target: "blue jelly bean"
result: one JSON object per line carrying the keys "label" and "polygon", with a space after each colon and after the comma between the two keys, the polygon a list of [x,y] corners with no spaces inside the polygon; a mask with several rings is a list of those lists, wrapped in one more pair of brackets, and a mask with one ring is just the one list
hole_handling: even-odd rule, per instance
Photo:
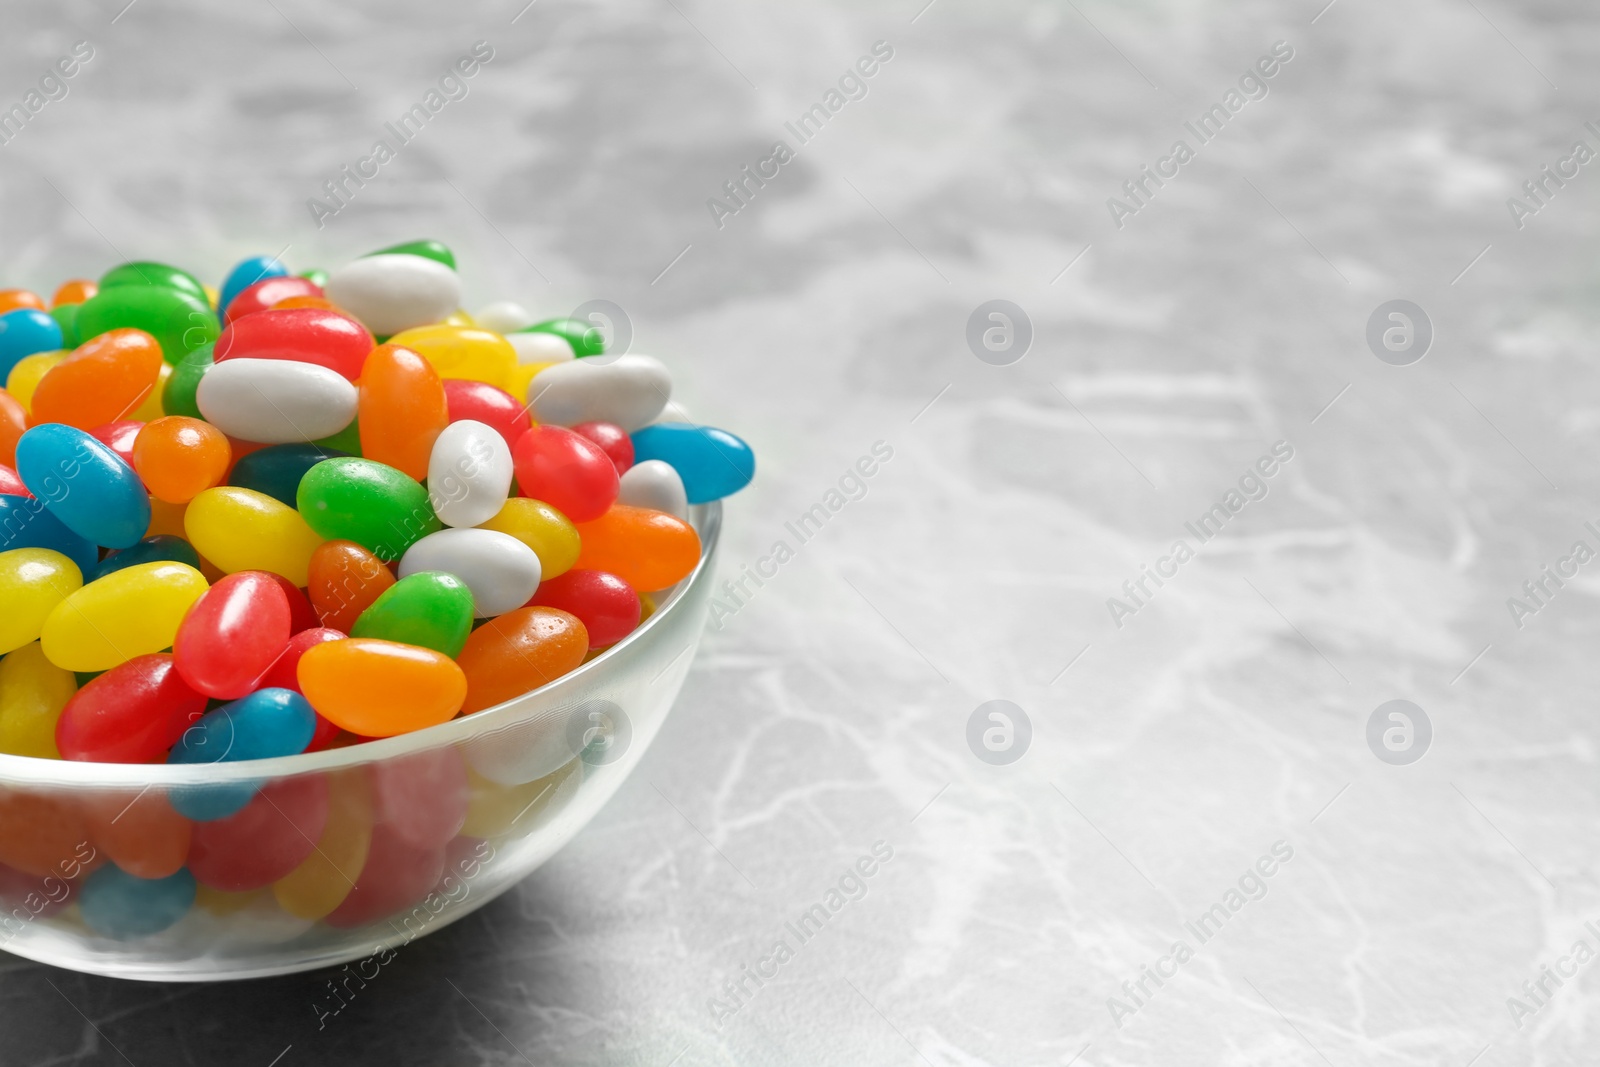
{"label": "blue jelly bean", "polygon": [[0,314],[0,384],[4,381],[17,362],[29,355],[41,352],[55,351],[63,348],[63,334],[61,326],[49,313],[35,309],[22,308]]}
{"label": "blue jelly bean", "polygon": [[287,267],[273,256],[257,256],[244,259],[230,271],[219,290],[217,309],[219,313],[224,313],[233,299],[250,286],[266,278],[286,276],[289,272]]}
{"label": "blue jelly bean", "polygon": [[679,473],[689,504],[701,504],[725,497],[741,489],[752,480],[755,468],[755,454],[743,440],[721,429],[677,423],[666,423],[647,426],[631,435],[637,462],[653,459],[665,461]]}
{"label": "blue jelly bean", "polygon": [[[210,764],[274,758],[302,753],[310,743],[317,722],[310,703],[300,694],[284,688],[265,688],[210,711],[189,727],[170,751],[167,762],[172,765]],[[194,821],[209,821],[230,816],[242,809],[257,793],[258,781],[174,788],[168,796],[175,810]]]}
{"label": "blue jelly bean", "polygon": [[115,940],[129,940],[154,935],[173,925],[188,912],[196,897],[196,881],[186,868],[161,879],[142,879],[127,873],[112,864],[106,864],[85,878],[78,899],[84,921],[96,933]]}
{"label": "blue jelly bean", "polygon": [[91,575],[86,575],[86,581],[95,580],[125,568],[152,562],[170,561],[183,563],[200,570],[200,557],[190,543],[181,537],[163,534],[143,539],[134,545],[107,556]]}
{"label": "blue jelly bean", "polygon": [[84,431],[56,422],[30,428],[17,440],[15,468],[27,487],[67,528],[92,543],[111,548],[126,548],[138,542],[149,528],[151,517],[150,498],[137,474],[113,450]]}
{"label": "blue jelly bean", "polygon": [[301,479],[314,466],[325,459],[346,456],[345,452],[312,443],[295,443],[270,446],[245,455],[236,462],[228,480],[229,485],[253,490],[275,498],[291,508],[297,508],[297,492]]}
{"label": "blue jelly bean", "polygon": [[92,574],[98,564],[99,552],[97,546],[70,530],[36,497],[0,494],[0,551],[22,548],[42,548],[59,552],[73,560],[84,575]]}

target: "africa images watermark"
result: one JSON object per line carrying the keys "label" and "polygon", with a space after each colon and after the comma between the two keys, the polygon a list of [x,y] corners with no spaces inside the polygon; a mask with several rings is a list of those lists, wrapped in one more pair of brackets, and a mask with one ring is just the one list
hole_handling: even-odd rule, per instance
{"label": "africa images watermark", "polygon": [[[1506,203],[1512,222],[1518,230],[1525,228],[1527,218],[1539,214],[1568,182],[1578,177],[1583,167],[1596,158],[1597,152],[1586,141],[1579,139],[1574,141],[1567,155],[1557,160],[1554,169],[1548,164],[1543,166],[1537,176],[1524,182],[1521,187],[1525,198],[1509,197]],[[1600,139],[1600,128],[1593,120],[1585,123],[1585,129]]]}
{"label": "africa images watermark", "polygon": [[[1506,603],[1512,622],[1518,630],[1524,628],[1527,619],[1543,610],[1564,587],[1567,581],[1576,578],[1582,566],[1596,557],[1596,551],[1586,540],[1580,539],[1573,543],[1568,553],[1543,566],[1540,573],[1522,583],[1522,597],[1508,597]],[[1600,543],[1600,531],[1593,521],[1586,521],[1583,528]]]}
{"label": "africa images watermark", "polygon": [[[1296,55],[1293,47],[1281,39],[1273,44],[1269,54],[1262,55],[1238,80],[1237,88],[1228,89],[1219,103],[1213,105],[1194,120],[1182,123],[1201,147],[1219,136],[1227,123],[1250,102],[1263,99],[1270,93],[1269,81]],[[1112,222],[1120,231],[1125,225],[1125,219],[1145,208],[1167,181],[1178,177],[1182,167],[1196,158],[1198,150],[1182,138],[1174,142],[1168,154],[1158,158],[1153,168],[1148,164],[1142,165],[1138,175],[1122,184],[1127,201],[1114,197],[1107,198],[1106,205]]]}

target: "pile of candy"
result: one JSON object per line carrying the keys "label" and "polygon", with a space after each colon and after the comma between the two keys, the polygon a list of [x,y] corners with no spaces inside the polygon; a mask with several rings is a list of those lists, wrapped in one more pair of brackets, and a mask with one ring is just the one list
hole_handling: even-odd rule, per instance
{"label": "pile of candy", "polygon": [[[0,753],[84,761],[204,763],[284,756],[413,731],[496,705],[554,680],[625,637],[698,562],[701,547],[687,508],[737,491],[754,475],[753,453],[733,434],[679,420],[666,367],[648,355],[605,355],[602,335],[589,321],[537,321],[514,303],[493,304],[474,317],[463,313],[453,254],[437,241],[418,241],[366,255],[333,272],[296,275],[271,256],[241,262],[215,292],[182,270],[154,263],[121,263],[98,280],[63,284],[49,307],[26,290],[0,290],[0,709]],[[239,811],[255,791],[235,797],[209,790],[181,813],[198,821]]]}

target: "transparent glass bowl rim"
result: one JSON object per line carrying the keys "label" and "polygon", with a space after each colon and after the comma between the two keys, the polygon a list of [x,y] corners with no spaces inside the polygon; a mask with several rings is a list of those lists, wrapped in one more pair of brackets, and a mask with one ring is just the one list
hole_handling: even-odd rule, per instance
{"label": "transparent glass bowl rim", "polygon": [[688,595],[695,586],[712,580],[712,563],[719,540],[722,512],[720,500],[691,508],[691,520],[701,540],[701,555],[693,571],[639,628],[597,657],[551,683],[487,709],[409,733],[330,750],[261,760],[191,765],[83,762],[0,754],[0,786],[149,787],[187,786],[256,781],[369,764],[466,742],[514,725],[523,717],[561,703],[616,671],[626,670],[631,657],[625,653],[697,599]]}

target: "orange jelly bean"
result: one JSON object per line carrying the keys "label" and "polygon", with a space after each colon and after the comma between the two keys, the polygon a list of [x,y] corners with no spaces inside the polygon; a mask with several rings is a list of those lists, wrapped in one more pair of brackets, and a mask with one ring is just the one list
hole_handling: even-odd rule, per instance
{"label": "orange jelly bean", "polygon": [[222,483],[231,465],[232,453],[228,440],[222,432],[204,421],[182,416],[167,416],[147,423],[138,433],[133,446],[133,466],[153,496],[168,503],[185,504],[200,492]]}
{"label": "orange jelly bean", "polygon": [[35,294],[28,290],[12,288],[13,289],[0,289],[0,314],[17,309],[33,309],[43,311],[47,310],[42,300]]}
{"label": "orange jelly bean", "polygon": [[31,875],[42,876],[60,873],[60,865],[74,858],[80,846],[87,842],[86,827],[76,799],[63,794],[8,790],[0,793],[0,862]]}
{"label": "orange jelly bean", "polygon": [[671,515],[650,509],[616,504],[597,520],[576,524],[581,540],[581,548],[575,568],[602,571],[616,575],[638,591],[654,591],[668,588],[684,578],[694,569],[700,557],[700,540],[693,527]]}
{"label": "orange jelly bean", "polygon": [[358,617],[386,590],[396,582],[394,575],[372,552],[352,541],[335,539],[323,542],[313,553],[309,565],[308,594],[323,626],[348,634]]}
{"label": "orange jelly bean", "polygon": [[155,879],[168,877],[184,866],[190,848],[192,823],[173,809],[163,794],[152,790],[128,790],[87,796],[83,801],[83,810],[91,842],[122,870],[138,878]]}
{"label": "orange jelly bean", "polygon": [[526,607],[497,616],[472,633],[457,660],[466,676],[467,692],[463,710],[470,713],[488,708],[549,683],[581,665],[590,645],[584,624],[575,616],[556,608]]}
{"label": "orange jelly bean", "polygon": [[374,349],[364,364],[360,381],[358,416],[362,456],[401,470],[416,481],[424,481],[428,476],[429,461],[436,438],[449,423],[448,403],[441,378],[430,362],[412,350],[387,343]]}
{"label": "orange jelly bean", "polygon": [[72,279],[62,284],[56,291],[51,300],[51,307],[81,304],[98,293],[98,285],[94,280]]}
{"label": "orange jelly bean", "polygon": [[285,298],[272,305],[272,309],[276,310],[280,309],[311,308],[336,311],[345,314],[339,308],[326,298],[306,295],[298,295]]}
{"label": "orange jelly bean", "polygon": [[0,389],[0,463],[15,467],[15,449],[17,441],[28,427],[28,414],[23,405],[4,389]]}
{"label": "orange jelly bean", "polygon": [[469,687],[461,666],[444,654],[420,647],[376,639],[355,638],[316,645],[302,656],[297,672],[302,691],[317,712],[345,730],[367,737],[386,737],[449,721],[461,708]]}
{"label": "orange jelly bean", "polygon": [[115,329],[87,341],[45,374],[34,391],[31,406],[34,423],[60,422],[85,430],[128,417],[148,396],[159,380],[163,359],[161,345],[147,333],[134,329]]}

